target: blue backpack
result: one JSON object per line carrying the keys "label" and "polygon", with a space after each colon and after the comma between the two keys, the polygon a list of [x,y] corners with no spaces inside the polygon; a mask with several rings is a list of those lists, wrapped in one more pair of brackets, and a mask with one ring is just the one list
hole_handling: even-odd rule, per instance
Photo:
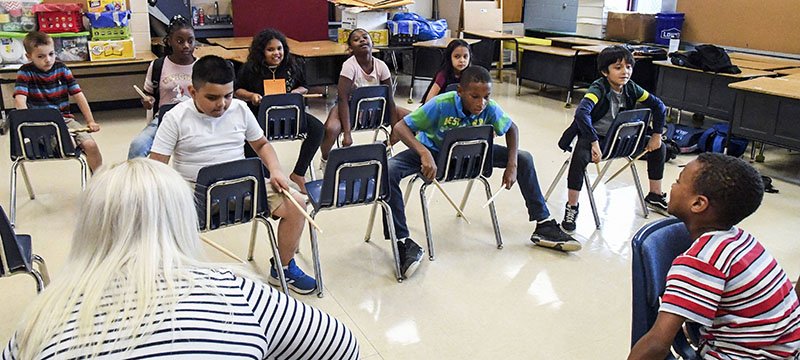
{"label": "blue backpack", "polygon": [[[730,125],[727,123],[719,123],[706,130],[700,137],[698,141],[698,149],[702,152],[707,152],[724,153],[725,149],[725,143],[730,130]],[[728,151],[728,155],[736,157],[742,156],[746,150],[748,144],[748,140],[734,136],[730,139]]]}

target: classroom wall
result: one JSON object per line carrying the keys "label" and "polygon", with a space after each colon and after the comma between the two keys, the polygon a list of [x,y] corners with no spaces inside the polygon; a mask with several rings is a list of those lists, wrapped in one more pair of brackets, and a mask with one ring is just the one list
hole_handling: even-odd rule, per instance
{"label": "classroom wall", "polygon": [[747,0],[678,0],[677,11],[685,13],[686,18],[681,39],[694,43],[711,43],[717,45],[796,54],[800,54],[800,33],[796,30],[800,21],[800,0],[774,0],[766,2]]}
{"label": "classroom wall", "polygon": [[575,32],[577,24],[578,0],[526,0],[524,11],[524,23],[526,29],[543,29],[555,31]]}

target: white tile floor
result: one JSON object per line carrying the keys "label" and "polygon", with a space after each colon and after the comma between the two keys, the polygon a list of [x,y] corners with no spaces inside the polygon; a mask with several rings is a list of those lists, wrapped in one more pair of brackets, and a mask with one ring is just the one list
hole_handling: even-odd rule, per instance
{"label": "white tile floor", "polygon": [[[496,202],[505,248],[497,251],[481,192],[474,193],[465,211],[473,222],[470,226],[458,219],[443,197],[437,194],[431,203],[432,227],[437,247],[436,261],[425,260],[415,275],[401,284],[394,280],[390,248],[376,225],[371,244],[362,242],[369,208],[356,208],[333,213],[324,211],[317,220],[325,232],[321,237],[321,255],[326,287],[326,297],[307,296],[300,298],[343,320],[358,335],[364,359],[450,359],[499,357],[513,359],[623,359],[629,350],[630,316],[630,238],[641,225],[661,215],[642,218],[631,177],[625,174],[596,190],[603,228],[595,230],[585,193],[582,202],[586,204],[578,222],[577,236],[585,248],[571,255],[536,247],[528,240],[534,226],[526,220],[523,201],[517,190],[502,194]],[[16,231],[33,235],[34,251],[46,258],[53,278],[57,278],[70,244],[79,185],[77,162],[50,162],[28,166],[37,198],[29,201],[20,182]],[[797,182],[800,171],[800,157],[795,153],[774,149],[767,152],[767,163],[756,165],[766,173],[775,176],[780,195],[767,194],[760,210],[743,224],[764,243],[794,281],[800,273],[800,246],[796,240],[800,229],[800,188],[778,178]],[[536,90],[524,89],[522,96],[515,96],[515,86],[505,83],[495,84],[493,96],[520,126],[521,147],[533,152],[541,185],[546,190],[566,156],[556,146],[556,139],[571,120],[575,109],[563,108],[564,93],[554,92],[539,97]],[[143,109],[98,112],[95,116],[104,128],[95,136],[108,164],[125,160],[129,140],[144,126]],[[0,279],[3,304],[0,308],[0,342],[10,337],[24,307],[35,294],[32,279],[22,276]],[[211,233],[210,237],[240,254],[246,253],[247,226]],[[412,237],[425,244],[419,199],[415,194],[409,203],[408,216]],[[285,169],[291,170],[299,143],[281,143],[276,146]],[[558,187],[548,203],[553,216],[561,221],[566,184]],[[682,156],[666,165],[665,190],[672,183],[690,156]],[[254,268],[263,275],[269,254],[263,241],[258,244]],[[0,137],[0,169],[10,170],[8,135]],[[298,260],[301,267],[311,272],[310,246],[304,235]],[[323,119],[329,105],[323,99],[310,100],[311,112]],[[414,107],[405,103],[409,78],[402,77],[397,104]],[[8,206],[8,176],[0,184],[0,204]],[[447,191],[460,197],[464,184],[447,185]],[[208,257],[221,261],[230,261],[209,248]],[[490,182],[498,189],[501,173],[496,171]],[[414,92],[421,93],[427,85],[420,81]],[[639,167],[640,177],[646,178],[644,162]]]}

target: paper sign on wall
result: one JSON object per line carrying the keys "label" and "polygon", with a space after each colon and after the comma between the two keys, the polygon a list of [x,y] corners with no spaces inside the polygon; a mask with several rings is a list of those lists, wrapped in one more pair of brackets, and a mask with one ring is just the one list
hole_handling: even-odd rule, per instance
{"label": "paper sign on wall", "polygon": [[264,95],[286,94],[286,84],[285,79],[264,79],[263,81]]}

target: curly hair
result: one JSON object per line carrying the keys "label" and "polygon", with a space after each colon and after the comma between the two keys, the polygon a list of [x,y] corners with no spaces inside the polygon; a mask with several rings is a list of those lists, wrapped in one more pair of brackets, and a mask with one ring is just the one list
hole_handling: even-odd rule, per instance
{"label": "curly hair", "polygon": [[194,31],[192,24],[187,19],[180,15],[175,15],[170,21],[167,27],[166,34],[163,39],[163,43],[165,47],[165,55],[171,55],[173,50],[170,46],[168,40],[171,35],[175,32],[181,29],[189,29]]}
{"label": "curly hair", "polygon": [[294,70],[296,66],[294,58],[291,54],[285,35],[279,31],[273,28],[266,28],[253,37],[245,67],[249,67],[254,72],[265,78],[271,75],[268,69],[264,52],[267,45],[271,40],[276,39],[281,42],[284,54],[280,63],[277,69],[282,69],[286,68]]}
{"label": "curly hair", "polygon": [[701,166],[693,181],[693,186],[696,193],[706,196],[717,215],[719,221],[725,226],[734,226],[757,210],[763,200],[764,188],[762,179],[757,170],[741,159],[718,153],[701,153],[696,160]]}

